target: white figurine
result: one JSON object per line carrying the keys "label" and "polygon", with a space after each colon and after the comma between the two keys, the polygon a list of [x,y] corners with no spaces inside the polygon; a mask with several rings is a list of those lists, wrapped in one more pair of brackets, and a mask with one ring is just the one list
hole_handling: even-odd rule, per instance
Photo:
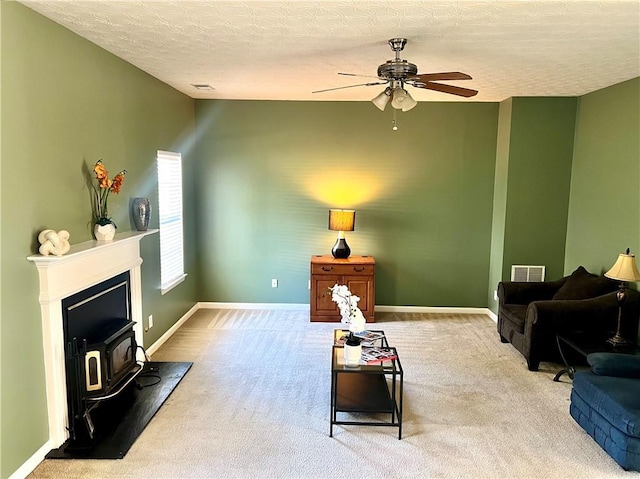
{"label": "white figurine", "polygon": [[39,249],[40,254],[46,256],[50,254],[57,256],[61,256],[68,252],[70,248],[69,238],[70,236],[69,232],[65,230],[61,230],[57,232],[50,229],[48,229],[43,231],[39,234],[38,239],[41,245]]}

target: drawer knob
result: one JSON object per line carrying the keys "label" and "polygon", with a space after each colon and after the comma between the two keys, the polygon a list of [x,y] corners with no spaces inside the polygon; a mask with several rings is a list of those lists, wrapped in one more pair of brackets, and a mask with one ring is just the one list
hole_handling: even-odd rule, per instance
{"label": "drawer knob", "polygon": [[365,271],[366,268],[364,266],[360,267],[353,266],[353,270],[357,272],[361,272]]}
{"label": "drawer knob", "polygon": [[321,267],[323,271],[332,271],[333,269],[333,267],[331,266],[323,266]]}

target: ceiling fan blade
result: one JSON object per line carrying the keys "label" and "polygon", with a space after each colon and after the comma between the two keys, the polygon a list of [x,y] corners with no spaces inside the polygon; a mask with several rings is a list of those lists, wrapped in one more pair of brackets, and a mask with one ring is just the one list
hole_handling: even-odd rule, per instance
{"label": "ceiling fan blade", "polygon": [[418,82],[413,84],[414,87],[428,89],[433,90],[464,97],[470,97],[475,96],[479,91],[450,85],[441,84],[429,82]]}
{"label": "ceiling fan blade", "polygon": [[350,73],[338,72],[338,75],[355,77],[374,78],[379,78],[379,77],[371,75],[366,75],[356,74]]}
{"label": "ceiling fan blade", "polygon": [[434,73],[418,74],[412,77],[408,78],[408,80],[415,80],[423,82],[431,81],[452,80],[469,80],[473,78],[469,75],[464,73],[458,72],[442,72],[440,73]]}
{"label": "ceiling fan blade", "polygon": [[311,92],[313,93],[318,93],[337,90],[356,87],[365,86],[382,85],[387,83],[389,83],[385,81],[383,82],[373,82],[354,85],[345,86],[326,89],[314,91]]}

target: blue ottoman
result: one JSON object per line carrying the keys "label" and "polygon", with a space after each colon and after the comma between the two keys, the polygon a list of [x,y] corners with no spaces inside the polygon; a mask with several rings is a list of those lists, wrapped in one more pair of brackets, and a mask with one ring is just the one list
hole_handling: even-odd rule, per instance
{"label": "blue ottoman", "polygon": [[586,357],[593,370],[577,372],[574,377],[571,395],[570,414],[583,429],[622,467],[627,470],[640,471],[640,356],[612,353],[594,353]]}

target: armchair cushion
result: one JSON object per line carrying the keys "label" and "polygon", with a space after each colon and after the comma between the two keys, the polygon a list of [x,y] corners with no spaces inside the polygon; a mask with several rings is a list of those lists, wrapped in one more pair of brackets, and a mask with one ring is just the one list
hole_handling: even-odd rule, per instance
{"label": "armchair cushion", "polygon": [[589,273],[584,267],[580,266],[571,274],[553,296],[553,300],[574,300],[591,298],[602,295],[617,289],[617,283],[603,276],[600,276]]}
{"label": "armchair cushion", "polygon": [[616,353],[592,353],[587,356],[587,360],[593,373],[597,375],[604,376],[631,378],[640,378],[640,356],[636,356],[628,354]]}
{"label": "armchair cushion", "polygon": [[520,304],[527,305],[531,302],[537,300],[550,300],[566,280],[566,277],[555,281],[535,282],[499,282],[497,291],[499,299],[502,304]]}

